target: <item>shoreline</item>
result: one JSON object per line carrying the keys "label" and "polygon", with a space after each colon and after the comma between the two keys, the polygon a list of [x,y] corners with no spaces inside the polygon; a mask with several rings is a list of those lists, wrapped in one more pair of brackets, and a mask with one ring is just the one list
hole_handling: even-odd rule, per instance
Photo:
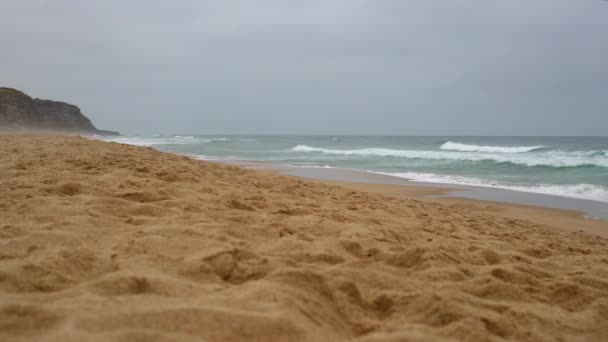
{"label": "shoreline", "polygon": [[415,199],[430,203],[437,203],[452,207],[465,208],[472,211],[481,212],[488,212],[498,216],[516,220],[527,220],[564,231],[583,233],[599,237],[608,238],[608,221],[587,218],[582,211],[563,209],[558,209],[539,206],[523,205],[501,202],[460,197],[439,197],[435,195],[446,193],[454,190],[412,186],[410,185],[394,185],[359,183],[336,181],[320,181],[325,184],[343,186],[354,190],[365,191],[403,198]]}
{"label": "shoreline", "polygon": [[[352,189],[404,198],[415,199],[431,203],[441,203],[447,205],[463,206],[476,211],[488,211],[512,219],[524,219],[543,224],[561,230],[573,232],[585,232],[592,235],[608,238],[608,220],[587,217],[585,211],[569,208],[554,208],[546,206],[476,198],[462,196],[473,187],[465,186],[407,181],[406,179],[369,172],[355,170],[334,168],[312,168],[283,165],[257,161],[232,161],[228,162],[212,161],[221,164],[243,166],[251,169],[319,182],[325,184],[342,186]],[[500,189],[489,189],[493,192],[503,193],[507,192],[520,193],[526,196],[555,197]],[[584,202],[584,200],[565,198],[568,202]],[[482,193],[488,189],[480,188]]]}
{"label": "shoreline", "polygon": [[[382,174],[415,182],[436,183],[444,187],[456,187],[467,191],[457,196],[463,197],[586,211],[589,217],[608,219],[608,189],[602,177],[602,167],[605,160],[601,158],[608,140],[588,141],[582,137],[578,138],[588,147],[577,146],[566,137],[549,139],[543,142],[543,137],[527,142],[526,146],[551,146],[538,153],[506,151],[501,152],[501,146],[514,146],[520,143],[515,139],[502,140],[498,137],[471,137],[471,145],[443,147],[447,142],[460,141],[451,137],[383,137],[379,136],[361,137],[345,137],[340,143],[322,136],[221,136],[194,135],[190,136],[131,136],[117,141],[136,145],[151,146],[164,151],[189,155],[207,160],[224,162],[248,160],[313,168],[317,167],[351,169]],[[459,151],[463,148],[480,149],[480,153]],[[495,152],[486,154],[482,152],[485,147]],[[484,144],[476,145],[475,140],[485,140]],[[466,142],[469,137],[460,137]]]}
{"label": "shoreline", "polygon": [[[377,151],[363,149],[345,150],[346,146],[326,145],[337,150],[312,147],[323,146],[327,139],[319,136],[307,136],[297,139],[288,136],[278,139],[268,136],[241,136],[219,135],[165,136],[129,136],[115,141],[140,146],[149,146],[164,151],[186,155],[198,159],[232,164],[255,163],[269,163],[274,167],[300,169],[307,173],[306,178],[325,178],[326,173],[333,169],[342,173],[356,171],[378,174],[397,178],[414,186],[437,187],[454,189],[444,196],[465,198],[582,211],[591,219],[608,219],[608,194],[598,174],[591,172],[588,182],[581,176],[573,179],[571,166],[581,166],[573,147],[562,141],[535,142],[527,145],[554,145],[556,155],[532,155],[510,152],[497,155],[481,156],[494,162],[490,168],[498,167],[501,160],[515,166],[550,166],[551,170],[539,174],[539,169],[512,170],[512,176],[499,170],[496,178],[489,176],[493,171],[484,169],[480,172],[488,177],[476,176],[475,166],[464,166],[446,175],[440,171],[433,171],[433,167],[424,168],[412,166],[392,167],[401,160],[369,160],[356,157],[352,163],[341,159],[342,154],[350,155],[349,151],[355,155],[370,156],[376,155],[400,156],[400,153],[428,152],[430,160],[438,153],[449,160],[463,158],[477,161],[481,155],[458,155],[460,146],[452,146],[444,151],[443,146],[452,137],[444,137],[439,141],[433,137],[427,137],[423,144],[418,140],[410,141],[412,137],[399,137],[402,145],[414,144],[411,150],[402,150],[397,147],[381,148]],[[366,144],[373,147],[379,138],[387,147],[396,142],[381,140],[382,136]],[[317,151],[329,154],[311,155],[294,152],[311,152]],[[586,160],[591,165],[601,165],[601,160]],[[553,169],[560,166],[568,166],[566,171]],[[482,148],[485,146],[462,145],[469,148]],[[486,146],[495,150],[500,148],[500,142],[495,146]],[[392,184],[396,182],[386,180],[381,183]],[[335,151],[337,159],[334,163],[332,156]],[[436,144],[443,144],[435,151]],[[315,169],[322,169],[317,176]],[[591,144],[590,148],[601,148]]]}
{"label": "shoreline", "polygon": [[392,185],[430,189],[437,189],[437,191],[432,191],[427,195],[436,198],[448,198],[474,200],[487,202],[544,208],[558,210],[579,212],[583,218],[590,220],[608,221],[608,203],[573,197],[562,196],[495,187],[489,187],[451,183],[436,183],[424,181],[417,181],[378,172],[336,167],[317,167],[290,165],[281,164],[267,161],[239,160],[225,160],[209,158],[198,158],[197,156],[187,155],[196,159],[230,165],[238,165],[256,169],[272,169],[277,170],[282,174],[298,176],[303,178],[350,183],[366,183]]}
{"label": "shoreline", "polygon": [[[608,204],[600,202],[561,196],[541,194],[515,190],[467,185],[421,182],[375,172],[334,167],[329,168],[286,165],[267,161],[245,160],[229,160],[215,159],[212,155],[204,158],[194,155],[168,152],[156,149],[153,145],[148,147],[162,152],[186,156],[200,161],[239,166],[308,180],[317,181],[326,184],[342,186],[353,189],[372,192],[404,198],[412,198],[429,202],[466,206],[476,211],[491,211],[512,219],[528,219],[560,230],[574,232],[585,232],[595,236],[608,237]],[[136,146],[126,143],[121,144]]]}

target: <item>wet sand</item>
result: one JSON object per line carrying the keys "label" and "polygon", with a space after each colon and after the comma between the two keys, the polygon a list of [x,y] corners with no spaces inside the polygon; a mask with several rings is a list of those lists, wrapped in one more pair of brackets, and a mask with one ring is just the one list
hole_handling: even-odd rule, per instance
{"label": "wet sand", "polygon": [[[606,204],[582,200],[563,198],[552,196],[514,192],[508,190],[479,188],[473,189],[462,186],[413,182],[394,177],[349,170],[300,169],[292,171],[277,171],[284,174],[316,180],[320,180],[326,184],[342,186],[361,191],[365,191],[404,198],[416,199],[427,202],[464,207],[474,211],[489,212],[508,218],[530,220],[554,228],[568,231],[581,232],[601,237],[608,238],[608,221],[604,219],[591,219],[586,216],[595,213],[599,215],[604,214]],[[539,203],[547,205],[556,205],[558,208],[552,208],[540,205],[532,205],[509,203],[516,201],[527,203]],[[562,202],[566,208],[570,205],[581,210],[559,208]],[[486,198],[503,200],[479,200],[474,198]],[[521,197],[514,200],[513,196]],[[335,179],[345,179],[345,181]]]}
{"label": "wet sand", "polygon": [[219,341],[232,340],[285,341],[355,340],[368,341],[418,341],[441,340],[470,341],[604,341],[608,333],[608,240],[594,233],[604,222],[581,219],[578,213],[457,199],[420,198],[432,189],[365,183],[328,183],[194,160],[145,148],[73,137],[0,135],[0,340],[21,341],[39,340],[68,341],[92,340]]}

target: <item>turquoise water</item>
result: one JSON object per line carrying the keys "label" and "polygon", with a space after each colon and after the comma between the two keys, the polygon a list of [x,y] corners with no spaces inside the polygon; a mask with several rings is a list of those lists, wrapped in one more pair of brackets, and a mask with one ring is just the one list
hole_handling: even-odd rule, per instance
{"label": "turquoise water", "polygon": [[333,136],[138,136],[111,138],[112,141],[144,146],[152,146],[160,150],[194,156],[202,159],[219,160],[247,160],[264,161],[288,165],[315,167],[338,167],[382,173],[417,181],[490,187],[584,199],[608,203],[608,137],[471,137]]}

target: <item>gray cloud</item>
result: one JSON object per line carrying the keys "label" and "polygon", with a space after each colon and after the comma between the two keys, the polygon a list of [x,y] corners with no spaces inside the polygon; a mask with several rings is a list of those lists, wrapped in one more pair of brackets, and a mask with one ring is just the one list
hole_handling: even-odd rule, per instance
{"label": "gray cloud", "polygon": [[79,105],[99,127],[134,133],[409,134],[492,134],[604,135],[608,124],[608,3],[598,0],[456,0],[225,1],[44,1],[23,0],[0,2],[0,72],[2,84],[22,89],[36,97],[65,100]]}

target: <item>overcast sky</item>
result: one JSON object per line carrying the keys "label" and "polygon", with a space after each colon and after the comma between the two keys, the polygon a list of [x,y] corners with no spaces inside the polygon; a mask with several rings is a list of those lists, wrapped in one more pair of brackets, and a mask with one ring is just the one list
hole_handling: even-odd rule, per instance
{"label": "overcast sky", "polygon": [[608,0],[374,0],[178,1],[0,0],[0,85],[21,89],[34,97],[62,100],[78,105],[98,127],[134,134],[178,133],[257,134],[410,134],[523,135],[606,135],[608,131]]}

